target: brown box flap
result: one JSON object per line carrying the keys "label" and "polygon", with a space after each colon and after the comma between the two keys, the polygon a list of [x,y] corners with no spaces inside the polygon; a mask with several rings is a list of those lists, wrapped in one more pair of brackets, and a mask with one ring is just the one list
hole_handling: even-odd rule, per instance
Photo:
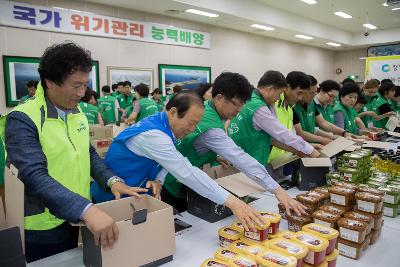
{"label": "brown box flap", "polygon": [[342,137],[340,137],[336,139],[323,147],[323,149],[319,152],[321,152],[321,156],[319,157],[327,157],[329,158],[334,156],[348,147],[352,145],[354,145],[355,142]]}
{"label": "brown box flap", "polygon": [[332,165],[330,158],[326,157],[328,158],[302,158],[301,160],[304,166],[307,167],[331,167]]}
{"label": "brown box flap", "polygon": [[300,158],[298,156],[288,152],[283,155],[279,157],[272,159],[269,163],[274,170],[283,166]]}
{"label": "brown box flap", "polygon": [[89,125],[89,135],[91,140],[97,140],[102,139],[113,138],[113,126],[111,125],[104,126],[98,125]]}
{"label": "brown box flap", "polygon": [[365,141],[363,145],[363,147],[370,148],[376,148],[385,149],[389,149],[391,145],[392,144],[388,142],[374,141]]}
{"label": "brown box flap", "polygon": [[391,131],[387,131],[388,134],[395,137],[400,137],[400,133]]}
{"label": "brown box flap", "polygon": [[119,136],[117,135],[129,126],[125,123],[120,123],[120,125],[119,126],[115,125],[113,125],[113,135],[114,137]]}
{"label": "brown box flap", "polygon": [[216,179],[216,181],[218,184],[239,197],[244,197],[254,193],[262,193],[266,191],[266,189],[265,189],[259,185],[242,173],[239,173],[235,174]]}

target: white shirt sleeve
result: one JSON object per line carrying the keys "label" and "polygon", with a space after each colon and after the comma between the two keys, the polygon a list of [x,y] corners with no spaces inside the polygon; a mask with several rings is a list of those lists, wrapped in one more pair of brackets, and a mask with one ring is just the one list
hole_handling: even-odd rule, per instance
{"label": "white shirt sleeve", "polygon": [[190,163],[189,160],[176,150],[175,146],[169,136],[158,130],[151,130],[142,133],[127,140],[126,143],[128,149],[140,156],[146,157],[159,163],[164,168],[181,182],[202,196],[209,199],[214,202],[221,205],[225,203],[229,194],[226,190],[221,187],[204,172]]}

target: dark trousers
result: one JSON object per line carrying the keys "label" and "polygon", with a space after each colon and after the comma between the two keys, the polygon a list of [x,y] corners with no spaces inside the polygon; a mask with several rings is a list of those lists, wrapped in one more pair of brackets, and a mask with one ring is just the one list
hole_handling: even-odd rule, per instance
{"label": "dark trousers", "polygon": [[[172,206],[180,212],[183,212],[187,210],[187,197],[183,198],[180,198],[176,197],[170,193],[165,189],[164,188],[161,192],[161,197],[162,201]],[[184,195],[187,196],[186,189]]]}
{"label": "dark trousers", "polygon": [[28,263],[57,254],[77,247],[78,243],[79,227],[73,227],[71,232],[68,235],[67,239],[60,243],[50,244],[46,244],[29,242],[25,242],[25,258]]}

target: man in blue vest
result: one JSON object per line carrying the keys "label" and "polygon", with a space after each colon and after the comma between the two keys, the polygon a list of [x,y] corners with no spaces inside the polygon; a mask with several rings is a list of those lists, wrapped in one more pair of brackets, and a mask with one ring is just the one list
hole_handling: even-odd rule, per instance
{"label": "man in blue vest", "polygon": [[[166,112],[157,113],[144,119],[121,132],[114,140],[109,149],[104,162],[109,167],[130,186],[151,188],[155,196],[159,198],[161,186],[168,172],[181,182],[201,195],[218,204],[224,205],[230,208],[247,229],[255,229],[256,225],[262,225],[262,218],[257,211],[222,188],[204,172],[190,163],[188,159],[178,152],[175,146],[176,139],[181,139],[193,131],[204,114],[204,102],[195,92],[183,92],[173,97],[166,106]],[[94,182],[91,188],[93,198],[98,202],[106,201],[113,198],[112,194],[101,189],[98,183]]]}

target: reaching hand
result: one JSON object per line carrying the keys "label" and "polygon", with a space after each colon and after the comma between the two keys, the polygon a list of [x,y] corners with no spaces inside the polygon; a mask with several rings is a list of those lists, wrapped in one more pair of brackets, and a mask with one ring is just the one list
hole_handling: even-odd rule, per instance
{"label": "reaching hand", "polygon": [[288,214],[291,215],[291,210],[294,210],[297,215],[299,216],[307,214],[305,210],[307,208],[306,207],[288,195],[286,191],[280,187],[275,191],[275,195],[279,202],[284,205]]}
{"label": "reaching hand", "polygon": [[161,200],[161,194],[160,196],[162,186],[160,181],[156,180],[154,181],[147,181],[146,186],[147,189],[151,189],[153,193],[153,197],[154,197],[159,200]]}
{"label": "reaching hand", "polygon": [[225,167],[225,169],[230,167],[230,163],[226,160],[223,158],[219,156],[218,155],[216,160],[224,169]]}
{"label": "reaching hand", "polygon": [[148,191],[149,190],[144,188],[132,187],[126,185],[126,184],[119,182],[117,182],[111,186],[111,191],[115,197],[116,200],[120,199],[122,194],[123,195],[125,194],[127,195],[139,197],[139,198],[142,197],[139,193],[144,193]]}

